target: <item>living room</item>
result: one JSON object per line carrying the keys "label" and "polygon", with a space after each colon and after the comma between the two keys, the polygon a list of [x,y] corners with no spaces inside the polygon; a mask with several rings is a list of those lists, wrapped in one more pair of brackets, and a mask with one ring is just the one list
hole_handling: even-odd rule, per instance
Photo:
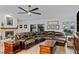
{"label": "living room", "polygon": [[[72,54],[78,53],[78,52],[74,45],[75,39],[74,41],[74,36],[77,31],[77,18],[78,8],[79,6],[71,5],[73,6],[69,5],[70,6],[61,5],[63,6],[59,5],[2,5],[4,6],[0,6],[0,20],[1,18],[0,23],[0,52],[3,54],[14,54],[12,53],[17,54],[64,54],[71,53],[69,54],[74,53]],[[45,49],[49,48],[50,46],[50,49],[46,50]],[[44,49],[44,50],[41,49],[45,48]],[[47,46],[42,46],[45,45]],[[49,50],[51,51],[48,51]]]}

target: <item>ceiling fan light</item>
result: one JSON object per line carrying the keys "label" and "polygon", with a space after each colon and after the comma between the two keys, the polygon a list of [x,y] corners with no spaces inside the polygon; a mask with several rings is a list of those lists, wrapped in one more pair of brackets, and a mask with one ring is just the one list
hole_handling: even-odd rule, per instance
{"label": "ceiling fan light", "polygon": [[31,15],[31,12],[28,12],[28,15]]}

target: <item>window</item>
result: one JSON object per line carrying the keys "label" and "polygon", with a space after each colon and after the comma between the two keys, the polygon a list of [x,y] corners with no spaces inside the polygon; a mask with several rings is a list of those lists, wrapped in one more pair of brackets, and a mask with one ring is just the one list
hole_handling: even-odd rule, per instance
{"label": "window", "polygon": [[32,32],[36,32],[36,24],[31,24],[30,27],[30,31]]}
{"label": "window", "polygon": [[13,18],[11,17],[6,17],[7,23],[7,25],[13,25]]}
{"label": "window", "polygon": [[44,24],[38,24],[38,32],[44,32]]}
{"label": "window", "polygon": [[62,21],[63,29],[64,33],[67,35],[72,35],[75,31],[75,22],[73,21],[64,21],[63,23]]}

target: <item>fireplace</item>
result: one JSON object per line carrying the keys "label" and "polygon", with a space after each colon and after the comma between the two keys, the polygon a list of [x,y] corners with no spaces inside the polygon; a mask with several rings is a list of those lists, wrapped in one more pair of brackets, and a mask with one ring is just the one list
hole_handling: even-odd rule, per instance
{"label": "fireplace", "polygon": [[6,39],[11,38],[15,37],[14,36],[14,31],[5,31],[5,37]]}

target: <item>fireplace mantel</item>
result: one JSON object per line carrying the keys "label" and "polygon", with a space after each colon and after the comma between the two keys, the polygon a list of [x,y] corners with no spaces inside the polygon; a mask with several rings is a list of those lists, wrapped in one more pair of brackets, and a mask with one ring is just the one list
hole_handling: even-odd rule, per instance
{"label": "fireplace mantel", "polygon": [[18,26],[14,27],[0,27],[2,29],[18,29]]}

